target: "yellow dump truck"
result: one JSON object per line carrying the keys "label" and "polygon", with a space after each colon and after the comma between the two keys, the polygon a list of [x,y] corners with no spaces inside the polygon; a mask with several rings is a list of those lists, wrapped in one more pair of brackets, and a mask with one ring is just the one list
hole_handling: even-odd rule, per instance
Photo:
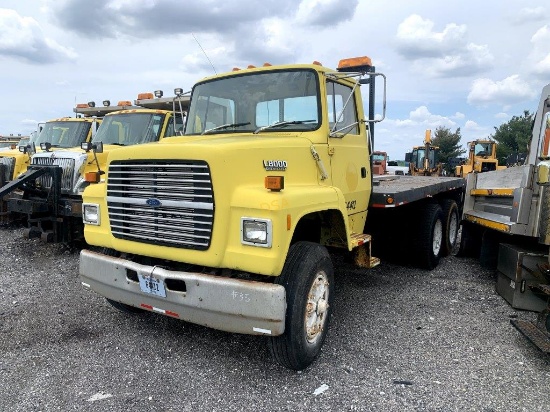
{"label": "yellow dump truck", "polygon": [[479,256],[482,263],[497,270],[497,292],[514,308],[539,312],[538,321],[532,322],[516,319],[511,323],[542,350],[550,354],[550,270],[549,257],[550,235],[550,84],[544,86],[534,121],[528,154],[525,162],[518,166],[468,175],[462,220],[462,233],[457,254]]}
{"label": "yellow dump truck", "polygon": [[89,116],[103,116],[103,122],[90,142],[74,141],[70,149],[51,151],[54,146],[46,142],[39,142],[43,152],[33,155],[29,171],[20,177],[8,187],[1,189],[8,193],[12,193],[17,188],[22,194],[13,194],[7,199],[8,210],[12,213],[26,215],[28,226],[24,234],[30,238],[38,237],[45,241],[54,242],[74,243],[83,240],[83,233],[81,209],[82,199],[82,192],[87,185],[96,183],[105,178],[105,169],[107,153],[120,148],[159,140],[167,136],[175,136],[183,126],[185,111],[189,103],[189,96],[184,95],[182,89],[177,89],[179,94],[173,97],[162,97],[162,92],[140,94],[135,102],[121,101],[116,105],[111,105],[109,101],[104,101],[102,107],[96,107],[95,101],[77,108],[79,113]]}
{"label": "yellow dump truck", "polygon": [[499,166],[496,154],[496,142],[489,140],[477,140],[468,143],[468,158],[461,164],[456,166],[455,171],[455,175],[459,177],[464,177],[470,173],[479,173],[497,170],[501,170],[506,168],[506,166]]}
{"label": "yellow dump truck", "polygon": [[[382,73],[376,73],[368,57],[341,60],[337,70],[314,64],[273,65],[237,70],[204,79],[194,85],[184,135],[109,153],[105,181],[84,189],[83,215],[86,241],[95,250],[81,250],[79,274],[83,285],[105,297],[116,308],[129,312],[148,311],[230,332],[267,336],[273,358],[290,369],[304,369],[318,356],[328,329],[335,291],[332,259],[329,252],[351,254],[357,266],[371,268],[381,261],[371,253],[371,244],[386,233],[389,225],[404,225],[411,230],[406,237],[411,254],[409,262],[427,268],[435,267],[448,246],[455,241],[464,183],[464,179],[391,176],[372,177],[369,144],[374,116],[365,119],[361,86],[369,88],[364,96],[375,96],[375,79],[385,79]],[[374,100],[369,97],[369,113],[373,113]],[[384,243],[387,252],[397,245]],[[373,231],[364,231],[369,222]]]}
{"label": "yellow dump truck", "polygon": [[443,169],[441,164],[438,159],[438,155],[439,147],[433,145],[431,141],[431,130],[426,130],[425,134],[424,145],[422,146],[417,146],[413,148],[412,152],[406,154],[406,160],[409,164],[409,174],[415,176],[441,176]]}

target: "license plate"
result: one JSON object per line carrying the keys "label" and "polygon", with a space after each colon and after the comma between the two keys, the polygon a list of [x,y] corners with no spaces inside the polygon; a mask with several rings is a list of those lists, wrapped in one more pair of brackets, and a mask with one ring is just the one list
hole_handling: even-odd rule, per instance
{"label": "license plate", "polygon": [[142,292],[155,295],[157,296],[166,297],[166,292],[164,284],[162,280],[155,278],[151,276],[145,276],[138,274],[139,283]]}

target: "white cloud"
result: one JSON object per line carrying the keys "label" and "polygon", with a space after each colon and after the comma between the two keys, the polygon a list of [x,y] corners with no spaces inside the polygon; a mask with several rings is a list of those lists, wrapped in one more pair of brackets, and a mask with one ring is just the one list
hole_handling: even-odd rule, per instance
{"label": "white cloud", "polygon": [[73,49],[63,46],[52,39],[45,36],[38,22],[33,17],[23,17],[14,10],[8,9],[0,9],[0,56],[5,56],[31,63],[45,64],[59,61],[72,60],[76,59],[77,55]]}
{"label": "white cloud", "polygon": [[541,6],[534,8],[524,8],[520,10],[517,14],[515,14],[512,20],[517,24],[521,24],[536,21],[542,21],[546,19],[547,13],[545,8]]}
{"label": "white cloud", "polygon": [[506,119],[510,118],[510,115],[504,112],[500,112],[495,115],[495,118],[500,119]]}
{"label": "white cloud", "polygon": [[414,127],[421,126],[426,129],[434,129],[440,126],[452,128],[457,126],[457,123],[453,121],[450,117],[440,115],[432,114],[427,107],[423,105],[418,107],[410,112],[408,119],[386,119],[384,122],[390,123],[400,128]]}
{"label": "white cloud", "polygon": [[451,52],[454,48],[462,46],[467,29],[465,25],[458,25],[454,23],[447,24],[442,32],[433,32],[434,24],[431,20],[423,19],[420,15],[413,14],[405,19],[398,27],[396,36],[398,51],[403,55],[408,58],[438,57]]}
{"label": "white cloud", "polygon": [[464,128],[467,131],[481,131],[486,130],[486,128],[479,126],[476,122],[471,120],[467,120],[465,123]]}
{"label": "white cloud", "polygon": [[533,48],[528,58],[528,67],[531,67],[531,72],[537,76],[544,79],[550,77],[550,29],[547,24],[536,31],[536,33],[532,36],[531,41]]}
{"label": "white cloud", "polygon": [[418,124],[422,124],[434,128],[438,126],[454,127],[457,124],[449,118],[444,116],[433,114],[430,112],[426,106],[421,106],[416,109],[410,112],[410,120]]}
{"label": "white cloud", "polygon": [[397,42],[397,51],[406,59],[416,62],[415,67],[424,71],[433,77],[466,76],[480,72],[492,66],[494,59],[487,45],[478,45],[467,40],[467,25],[447,24],[441,33],[434,31],[434,22],[415,14],[408,17],[398,26],[396,38]]}
{"label": "white cloud", "polygon": [[476,79],[473,83],[467,99],[468,103],[475,105],[481,105],[496,104],[504,106],[521,102],[533,98],[536,94],[529,84],[521,79],[518,75],[513,75],[501,81],[495,81],[486,78]]}
{"label": "white cloud", "polygon": [[351,20],[354,16],[355,10],[358,4],[358,0],[302,0],[299,5],[296,17],[298,21],[318,26],[332,26],[340,22]]}

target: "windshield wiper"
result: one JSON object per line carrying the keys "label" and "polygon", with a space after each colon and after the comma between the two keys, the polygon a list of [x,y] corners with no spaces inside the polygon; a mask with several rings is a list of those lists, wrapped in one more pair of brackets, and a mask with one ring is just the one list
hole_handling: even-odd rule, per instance
{"label": "windshield wiper", "polygon": [[315,122],[318,120],[297,120],[293,121],[282,121],[274,123],[270,125],[259,127],[252,133],[257,134],[262,131],[267,129],[286,126],[288,125],[303,124],[308,123]]}
{"label": "windshield wiper", "polygon": [[204,135],[214,131],[226,129],[245,126],[250,124],[250,122],[244,122],[242,123],[231,123],[222,125],[209,129],[206,130],[202,132],[202,135]]}

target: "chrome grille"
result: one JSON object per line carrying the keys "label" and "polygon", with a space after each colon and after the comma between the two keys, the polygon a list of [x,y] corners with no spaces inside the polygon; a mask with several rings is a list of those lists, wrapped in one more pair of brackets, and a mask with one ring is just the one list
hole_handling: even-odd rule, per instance
{"label": "chrome grille", "polygon": [[15,160],[17,160],[13,157],[0,157],[0,162],[4,167],[0,169],[4,172],[4,174],[3,179],[0,179],[4,181],[5,182],[11,181],[13,179],[13,175],[15,166]]}
{"label": "chrome grille", "polygon": [[[73,177],[75,165],[74,159],[66,158],[45,157],[33,156],[31,164],[34,165],[56,165],[62,168],[62,174],[61,189],[65,191],[71,191],[73,188]],[[37,181],[42,187],[50,189],[52,185],[52,177],[46,174],[38,178]]]}
{"label": "chrome grille", "polygon": [[109,218],[113,237],[147,243],[181,247],[189,249],[205,250],[210,246],[214,213],[214,202],[212,185],[208,164],[203,161],[118,161],[110,163],[107,175],[107,198]]}

